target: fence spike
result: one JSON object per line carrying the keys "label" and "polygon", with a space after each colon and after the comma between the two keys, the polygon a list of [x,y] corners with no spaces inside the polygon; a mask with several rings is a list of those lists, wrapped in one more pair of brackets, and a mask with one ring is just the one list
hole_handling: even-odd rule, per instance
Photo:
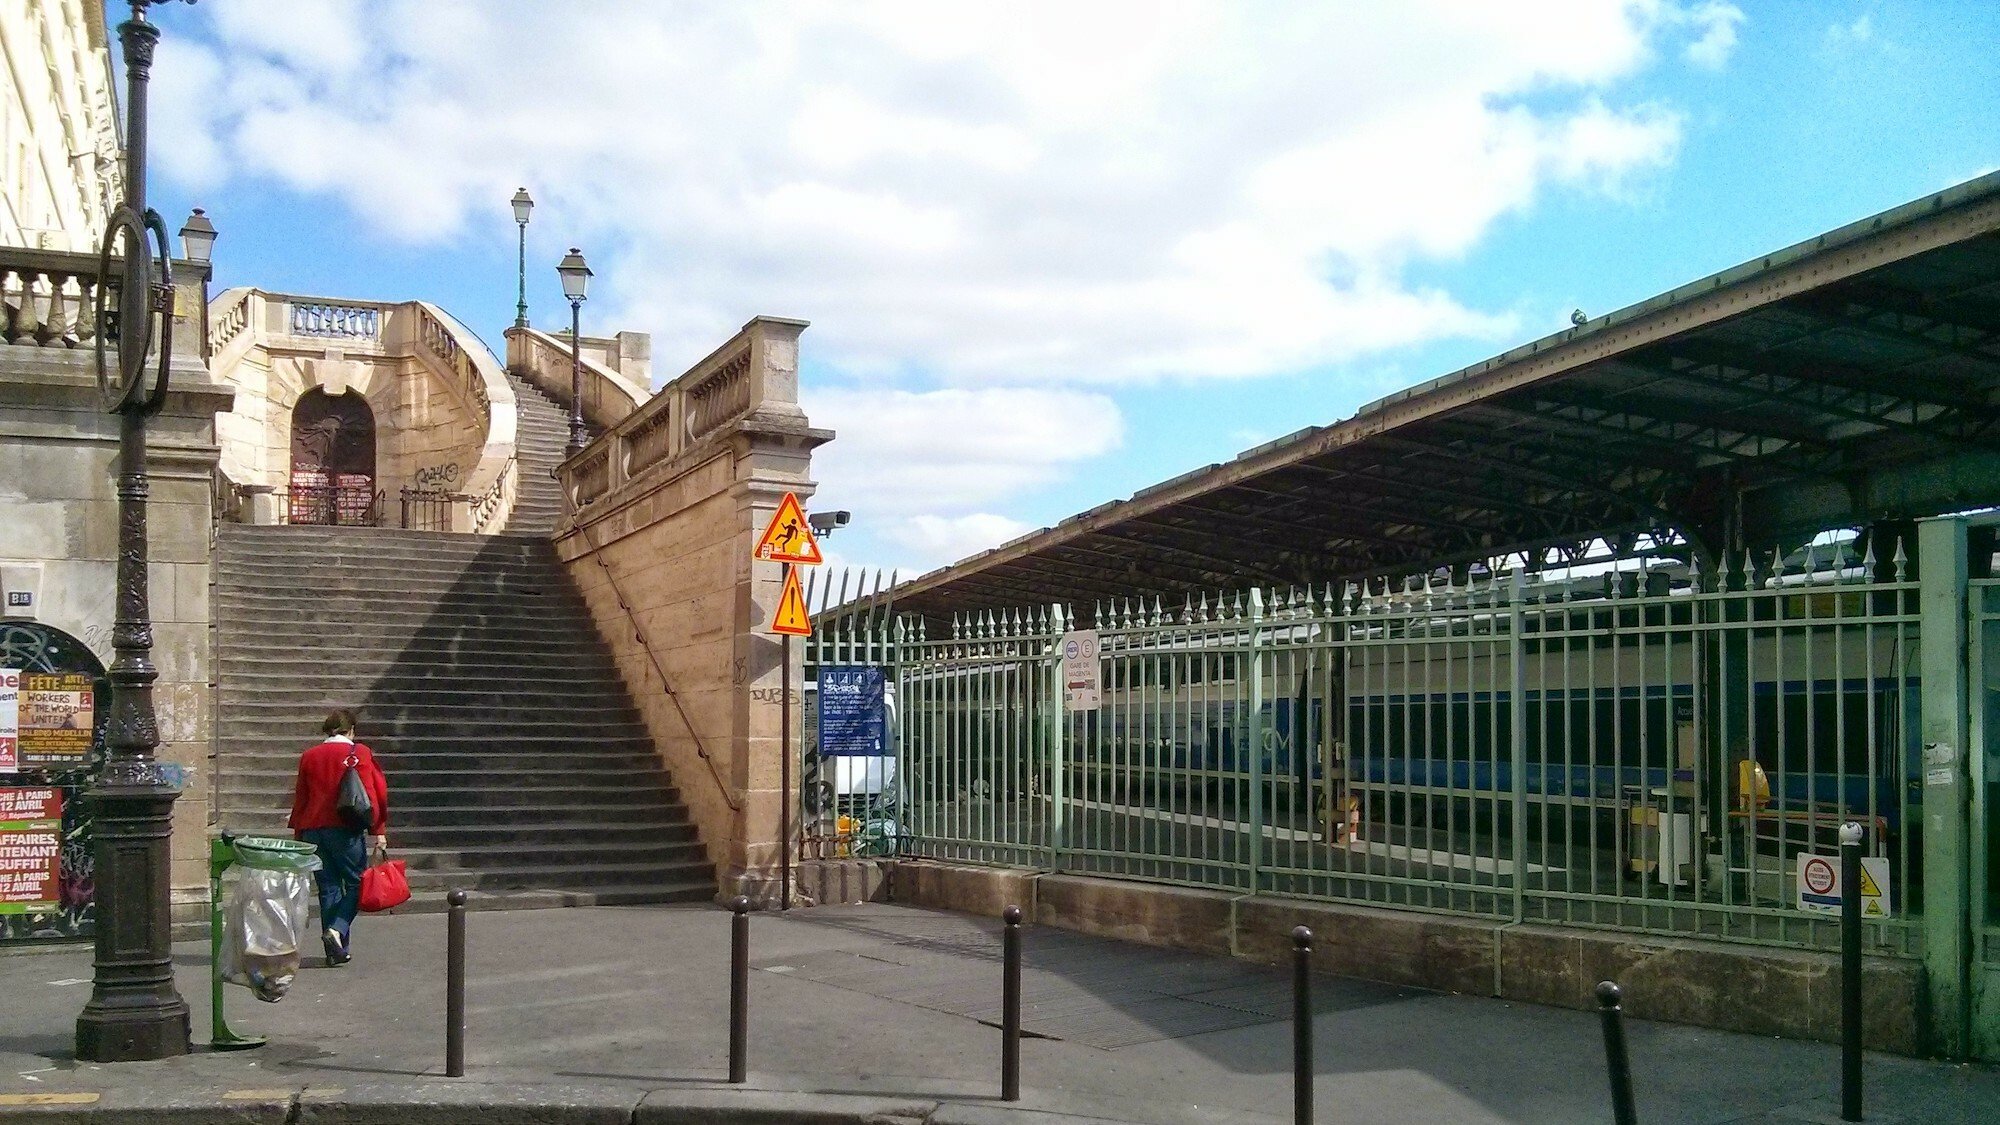
{"label": "fence spike", "polygon": [[1892,560],[1894,568],[1894,579],[1898,582],[1904,582],[1907,559],[1903,537],[1899,534],[1896,539],[1896,545]]}
{"label": "fence spike", "polygon": [[1818,564],[1816,546],[1810,541],[1805,545],[1804,556],[1804,573],[1806,584],[1815,584],[1817,580]]}
{"label": "fence spike", "polygon": [[1702,571],[1699,554],[1694,552],[1689,553],[1688,574],[1692,590],[1697,593],[1702,592]]}

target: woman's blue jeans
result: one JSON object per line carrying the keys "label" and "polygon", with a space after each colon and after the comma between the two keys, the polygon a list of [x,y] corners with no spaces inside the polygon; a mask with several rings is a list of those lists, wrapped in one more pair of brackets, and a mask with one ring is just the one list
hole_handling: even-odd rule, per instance
{"label": "woman's blue jeans", "polygon": [[365,834],[355,829],[338,827],[302,830],[299,838],[314,845],[322,864],[321,869],[314,874],[323,926],[339,933],[344,948],[351,949],[349,942],[351,925],[359,910],[361,876],[367,865]]}

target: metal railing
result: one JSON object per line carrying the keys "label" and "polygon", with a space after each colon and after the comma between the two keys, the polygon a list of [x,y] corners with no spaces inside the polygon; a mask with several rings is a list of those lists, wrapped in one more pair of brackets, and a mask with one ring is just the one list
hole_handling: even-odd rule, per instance
{"label": "metal railing", "polygon": [[1895,886],[1888,913],[1867,923],[1876,950],[1910,956],[1919,946],[1918,592],[1897,545],[1884,560],[1837,542],[1760,565],[1740,559],[1718,573],[1640,562],[1531,583],[1518,573],[1403,585],[1228,593],[1170,608],[1153,599],[1093,607],[1102,702],[1094,711],[1065,709],[1061,649],[1077,630],[1066,606],[961,616],[938,638],[927,622],[854,607],[829,613],[806,653],[809,665],[878,665],[893,693],[899,844],[905,854],[1469,915],[1835,949],[1836,923],[1796,907],[1799,856],[1834,853],[1843,820],[1864,822],[1872,854],[1889,859]]}
{"label": "metal railing", "polygon": [[294,480],[287,489],[286,523],[337,526],[377,526],[381,522],[383,491],[373,487],[371,478],[365,483],[313,483]]}

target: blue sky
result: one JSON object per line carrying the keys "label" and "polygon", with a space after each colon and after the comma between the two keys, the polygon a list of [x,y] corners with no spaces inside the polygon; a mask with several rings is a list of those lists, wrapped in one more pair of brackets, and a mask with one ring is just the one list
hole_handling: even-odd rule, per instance
{"label": "blue sky", "polygon": [[155,205],[204,206],[218,225],[217,282],[312,294],[437,300],[497,345],[516,300],[511,192],[524,183],[539,201],[528,233],[530,318],[551,325],[563,314],[553,263],[577,244],[597,270],[585,331],[653,331],[657,375],[677,373],[758,313],[806,317],[804,399],[815,420],[841,434],[816,460],[821,506],[853,509],[856,522],[828,545],[838,561],[922,570],[1302,427],[1336,421],[1367,401],[1562,327],[1574,307],[1595,315],[2000,166],[2000,4],[1877,0],[1222,4],[476,3],[451,0],[211,0],[158,10],[167,37],[155,73]]}

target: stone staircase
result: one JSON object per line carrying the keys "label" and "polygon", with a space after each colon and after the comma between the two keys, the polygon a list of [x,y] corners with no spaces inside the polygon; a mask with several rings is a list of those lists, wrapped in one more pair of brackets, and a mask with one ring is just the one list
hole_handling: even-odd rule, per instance
{"label": "stone staircase", "polygon": [[407,863],[417,907],[439,908],[444,890],[463,886],[487,907],[614,904],[712,899],[716,891],[712,866],[586,610],[545,535],[561,505],[547,468],[557,462],[567,424],[553,404],[517,381],[521,402],[521,481],[513,523],[534,533],[479,536],[373,528],[222,525],[215,553],[219,720],[217,777],[219,821],[228,831],[285,834],[298,753],[318,739],[319,721],[334,707],[352,707],[390,782],[391,849]]}
{"label": "stone staircase", "polygon": [[563,459],[562,453],[568,438],[568,416],[562,408],[533,385],[510,373],[508,378],[517,399],[517,456],[519,480],[516,501],[506,526],[509,532],[545,535],[553,531],[564,510],[560,489],[552,474]]}

